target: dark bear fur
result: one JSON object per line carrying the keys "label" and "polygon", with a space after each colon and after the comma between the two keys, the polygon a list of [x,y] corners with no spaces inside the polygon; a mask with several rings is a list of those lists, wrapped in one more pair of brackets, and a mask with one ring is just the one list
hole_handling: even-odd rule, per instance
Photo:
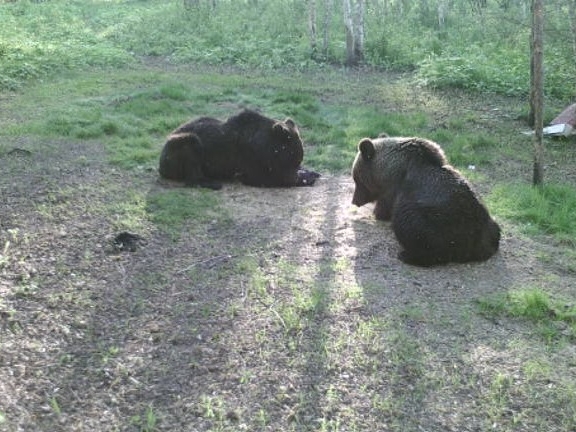
{"label": "dark bear fur", "polygon": [[244,110],[224,122],[210,117],[203,117],[189,121],[172,132],[165,145],[160,157],[160,173],[162,177],[174,180],[184,181],[188,185],[197,185],[216,189],[222,186],[218,181],[238,178],[242,183],[253,186],[274,187],[307,186],[313,184],[320,175],[300,167],[303,157],[303,147],[297,126],[292,120],[278,121],[266,117],[252,110]]}
{"label": "dark bear fur", "polygon": [[219,120],[208,117],[201,117],[183,124],[171,133],[163,149],[160,157],[159,172],[162,177],[172,180],[182,181],[189,186],[195,185],[217,189],[222,188],[222,184],[214,180],[232,179],[236,172],[236,159],[234,138],[225,132],[224,123]]}
{"label": "dark bear fur", "polygon": [[399,256],[405,263],[426,266],[454,262],[483,261],[492,256],[498,249],[500,237],[500,227],[490,216],[487,209],[466,179],[455,169],[449,165],[443,152],[439,145],[426,139],[382,136],[375,139],[365,138],[359,142],[359,150],[353,165],[352,174],[356,185],[352,203],[357,206],[376,201],[374,213],[378,220],[391,220],[393,230],[403,250]]}

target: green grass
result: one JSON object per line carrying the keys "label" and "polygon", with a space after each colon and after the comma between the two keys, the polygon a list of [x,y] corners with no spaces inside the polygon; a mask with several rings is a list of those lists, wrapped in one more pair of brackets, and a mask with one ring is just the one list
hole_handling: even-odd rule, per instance
{"label": "green grass", "polygon": [[[122,67],[136,64],[141,57],[164,57],[177,64],[229,65],[237,68],[266,71],[293,70],[322,70],[334,63],[343,64],[345,57],[345,36],[340,3],[333,4],[330,11],[329,41],[326,52],[314,55],[308,36],[306,3],[273,1],[262,3],[245,2],[238,8],[234,2],[222,1],[213,9],[206,3],[198,7],[184,7],[183,1],[63,1],[36,2],[19,0],[0,4],[0,89],[22,89],[28,82],[72,70],[80,71],[98,67]],[[508,95],[524,95],[528,93],[529,54],[528,50],[529,20],[525,10],[517,3],[504,10],[496,4],[487,4],[487,11],[470,13],[465,7],[450,9],[444,28],[440,28],[427,6],[417,3],[408,7],[386,7],[376,1],[366,8],[366,63],[381,68],[418,71],[419,82],[436,87],[456,87],[470,90],[496,92]],[[547,26],[557,27],[546,35],[546,91],[557,99],[568,100],[575,94],[570,78],[574,73],[574,64],[570,61],[572,48],[565,35],[569,30],[563,8],[554,8],[547,12]],[[324,5],[318,4],[318,23],[320,32]]]}
{"label": "green grass", "polygon": [[442,145],[450,164],[460,168],[467,167],[471,165],[476,166],[488,164],[492,162],[494,153],[499,150],[499,143],[495,137],[491,137],[483,133],[467,132],[465,128],[463,132],[456,132],[464,129],[458,128],[436,131],[430,134],[430,138]]}
{"label": "green grass", "polygon": [[572,186],[556,184],[546,184],[541,187],[533,187],[529,185],[513,183],[500,185],[493,189],[486,199],[490,207],[496,214],[522,226],[527,233],[534,234],[544,233],[554,235],[560,239],[569,241],[576,236],[576,224],[573,217],[576,213],[576,192]]}
{"label": "green grass", "polygon": [[266,76],[245,77],[236,74],[218,75],[211,73],[190,74],[175,72],[168,74],[159,74],[153,71],[101,70],[77,75],[67,75],[45,84],[31,86],[22,92],[14,102],[15,107],[28,114],[22,121],[6,123],[0,134],[13,137],[31,135],[42,137],[88,140],[104,144],[111,162],[125,169],[140,167],[156,168],[160,150],[167,134],[177,126],[193,117],[203,115],[226,118],[245,106],[259,109],[268,116],[280,119],[292,117],[299,127],[306,147],[304,165],[317,170],[343,173],[348,171],[355,154],[358,141],[365,136],[376,136],[383,131],[393,134],[416,135],[429,124],[428,116],[422,112],[408,113],[392,113],[373,107],[361,107],[348,104],[345,97],[351,90],[344,89],[342,95],[331,100],[321,96],[325,89],[312,83],[302,84],[300,75],[288,76],[284,81]]}
{"label": "green grass", "polygon": [[[197,108],[187,101],[195,99],[195,95],[184,85],[168,78],[156,79],[153,74],[135,74],[131,75],[139,84],[128,82],[130,74],[114,85],[115,77],[101,78],[99,73],[85,74],[80,80],[63,79],[44,87],[40,96],[34,91],[27,92],[21,102],[23,109],[31,109],[30,118],[21,123],[10,125],[4,133],[14,136],[28,134],[52,138],[59,137],[83,140],[96,140],[104,142],[112,162],[124,168],[155,165],[157,161],[160,144],[167,133],[190,115]],[[101,84],[100,92],[97,96],[93,94],[94,86]],[[67,92],[68,100],[62,100],[58,95],[63,91]],[[35,110],[31,108],[41,102],[41,107]],[[143,90],[142,83],[149,83]]]}
{"label": "green grass", "polygon": [[123,66],[133,62],[132,57],[124,48],[116,46],[106,39],[106,29],[97,25],[92,19],[104,19],[107,12],[109,18],[114,16],[113,10],[102,3],[96,9],[93,4],[83,4],[79,2],[45,2],[38,4],[26,1],[0,3],[0,58],[0,87],[7,89],[19,89],[26,81],[73,69],[83,69],[102,66]]}
{"label": "green grass", "polygon": [[229,219],[229,217],[225,210],[221,207],[219,197],[211,191],[202,189],[192,189],[186,188],[161,191],[156,193],[152,193],[148,196],[146,206],[146,211],[151,221],[164,231],[170,234],[175,241],[185,225],[192,226],[204,226],[207,222],[216,221],[220,224],[226,223]]}
{"label": "green grass", "polygon": [[143,415],[135,415],[130,418],[130,424],[137,427],[140,432],[151,432],[158,431],[158,419],[156,414],[152,406],[148,406],[145,411]]}
{"label": "green grass", "polygon": [[[576,307],[568,301],[554,297],[545,290],[540,288],[527,288],[509,291],[508,293],[495,295],[478,300],[480,312],[487,316],[504,316],[523,319],[536,324],[538,331],[549,343],[558,340],[564,335],[573,340],[576,336]],[[560,331],[565,326],[564,334]]]}

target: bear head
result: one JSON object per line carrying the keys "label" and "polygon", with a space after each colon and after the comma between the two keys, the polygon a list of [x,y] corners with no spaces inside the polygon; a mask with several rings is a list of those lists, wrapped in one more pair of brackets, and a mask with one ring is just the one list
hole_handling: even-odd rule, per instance
{"label": "bear head", "polygon": [[394,191],[403,180],[408,169],[415,167],[427,165],[442,166],[448,163],[443,150],[434,142],[422,138],[408,137],[390,137],[383,132],[378,138],[363,138],[358,145],[358,152],[353,164],[352,173],[355,184],[355,189],[352,202],[356,207],[378,200],[383,194],[393,198]]}
{"label": "bear head", "polygon": [[368,138],[364,138],[358,145],[358,152],[353,165],[352,175],[355,183],[355,189],[352,202],[355,206],[360,206],[376,200],[378,195],[377,188],[372,187],[375,183],[374,176],[374,159],[377,153],[375,142]]}
{"label": "bear head", "polygon": [[272,126],[271,142],[272,144],[273,150],[281,161],[291,167],[298,168],[302,162],[304,153],[303,145],[298,128],[292,119],[288,118],[283,121],[276,121]]}

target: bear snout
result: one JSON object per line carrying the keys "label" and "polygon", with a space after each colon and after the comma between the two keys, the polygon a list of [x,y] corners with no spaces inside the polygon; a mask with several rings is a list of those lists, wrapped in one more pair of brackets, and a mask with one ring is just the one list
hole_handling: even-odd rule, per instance
{"label": "bear snout", "polygon": [[368,190],[361,186],[357,185],[354,191],[352,202],[352,204],[359,207],[364,205],[372,201],[370,198],[370,194],[369,194]]}

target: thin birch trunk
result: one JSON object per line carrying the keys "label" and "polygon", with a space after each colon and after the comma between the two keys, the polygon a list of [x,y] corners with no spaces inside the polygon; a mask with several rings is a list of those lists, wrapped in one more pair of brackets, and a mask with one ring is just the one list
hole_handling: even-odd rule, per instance
{"label": "thin birch trunk", "polygon": [[532,0],[532,39],[531,43],[532,49],[531,62],[533,71],[532,76],[531,90],[532,98],[532,108],[534,115],[534,152],[533,175],[533,185],[538,186],[542,185],[544,176],[543,161],[544,157],[543,136],[543,107],[544,103],[543,92],[543,7],[542,0]]}

